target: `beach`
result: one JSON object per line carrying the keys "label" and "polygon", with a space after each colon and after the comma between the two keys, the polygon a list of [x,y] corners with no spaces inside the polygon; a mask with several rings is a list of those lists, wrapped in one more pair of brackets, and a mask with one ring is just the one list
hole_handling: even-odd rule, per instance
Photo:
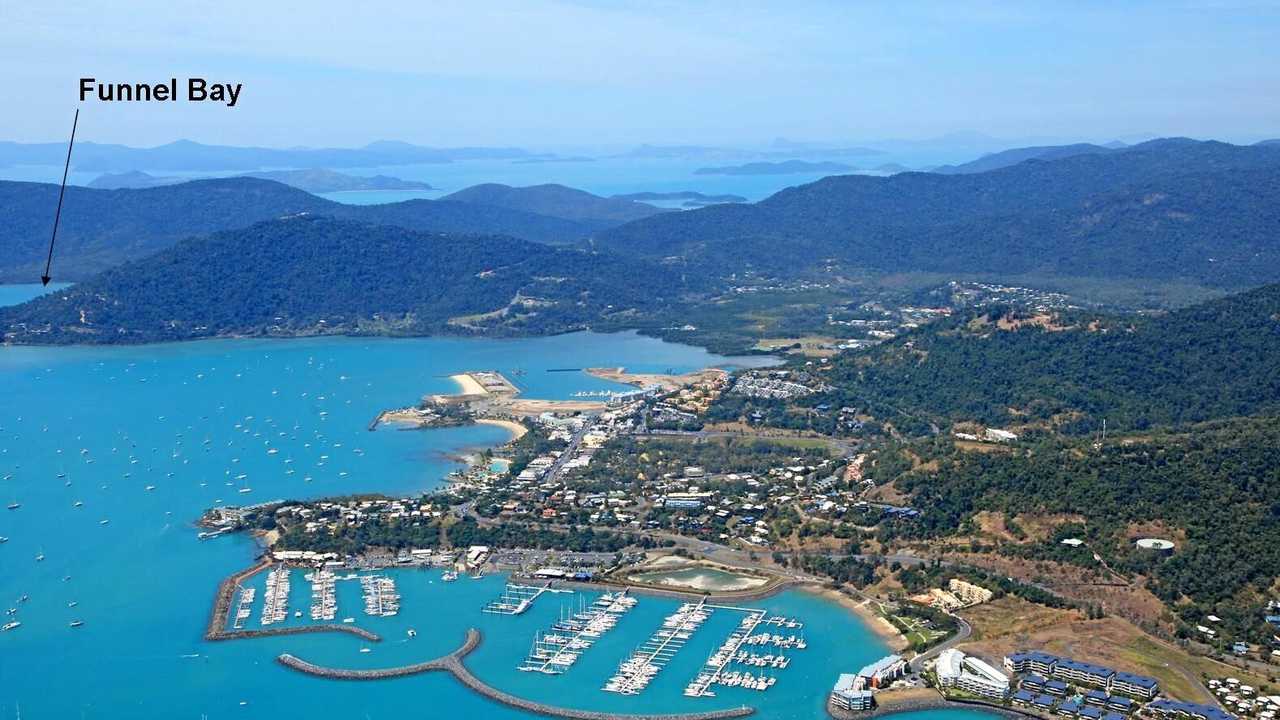
{"label": "beach", "polygon": [[894,652],[900,652],[908,648],[908,642],[901,632],[886,619],[875,612],[869,607],[867,601],[860,601],[842,592],[823,586],[814,584],[800,585],[800,589],[833,602],[851,611],[861,618],[866,626],[886,643]]}
{"label": "beach", "polygon": [[454,374],[449,376],[459,387],[459,396],[486,396],[490,393],[469,373]]}
{"label": "beach", "polygon": [[506,429],[512,433],[511,441],[517,440],[522,437],[528,432],[528,428],[521,423],[511,420],[492,418],[476,418],[475,423],[497,426]]}

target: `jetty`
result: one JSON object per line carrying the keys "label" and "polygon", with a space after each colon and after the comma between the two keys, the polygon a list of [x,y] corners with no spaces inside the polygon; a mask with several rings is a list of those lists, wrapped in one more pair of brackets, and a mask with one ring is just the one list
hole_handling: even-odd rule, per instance
{"label": "jetty", "polygon": [[482,612],[491,614],[518,615],[524,613],[538,597],[547,592],[557,592],[552,590],[550,580],[541,586],[536,586],[513,583],[507,583],[501,596],[482,608]]}
{"label": "jetty", "polygon": [[674,613],[665,618],[661,627],[620,665],[615,675],[608,680],[604,687],[605,691],[629,695],[637,694],[644,689],[686,643],[697,629],[711,616],[712,610],[706,603],[706,599],[702,598],[696,603],[685,603]]}
{"label": "jetty", "polygon": [[615,626],[621,616],[634,607],[639,602],[624,590],[616,593],[605,593],[595,600],[590,606],[568,617],[563,617],[552,626],[553,633],[537,633],[530,654],[518,669],[525,672],[533,671],[548,674],[561,674],[574,664],[583,652],[590,648],[594,642]]}
{"label": "jetty", "polygon": [[573,720],[720,720],[750,716],[756,711],[747,706],[721,710],[687,713],[659,714],[624,714],[563,708],[524,699],[495,688],[476,677],[464,666],[463,659],[479,645],[482,639],[481,633],[473,628],[468,630],[462,646],[447,655],[425,662],[390,668],[366,670],[349,670],[319,666],[287,653],[278,656],[277,662],[297,671],[320,677],[344,680],[375,680],[399,677],[435,671],[448,672],[464,685],[483,696],[510,707],[548,717],[566,718]]}

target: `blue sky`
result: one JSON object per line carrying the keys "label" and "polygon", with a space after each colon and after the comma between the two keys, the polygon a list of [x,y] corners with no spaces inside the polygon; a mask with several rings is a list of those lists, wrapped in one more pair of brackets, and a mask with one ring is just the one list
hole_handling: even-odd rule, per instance
{"label": "blue sky", "polygon": [[192,75],[245,84],[238,106],[81,104],[84,139],[151,146],[184,137],[210,143],[351,146],[377,139],[400,139],[428,145],[621,146],[643,142],[742,145],[784,136],[798,140],[852,142],[976,131],[1003,138],[1113,139],[1155,135],[1183,135],[1246,141],[1280,136],[1280,9],[1276,2],[1191,1],[1145,2],[692,2],[614,2],[509,0],[403,3],[330,1],[188,3],[150,0],[116,3],[3,1],[0,13],[0,140],[62,141],[82,76],[121,82],[151,82]]}

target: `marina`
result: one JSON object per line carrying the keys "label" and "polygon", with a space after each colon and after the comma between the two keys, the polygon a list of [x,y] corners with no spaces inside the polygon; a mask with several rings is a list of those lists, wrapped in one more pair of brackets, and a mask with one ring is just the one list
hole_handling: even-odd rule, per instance
{"label": "marina", "polygon": [[622,663],[613,677],[606,682],[603,690],[628,695],[639,694],[688,641],[696,630],[711,616],[712,610],[703,597],[696,603],[683,603],[675,613],[665,618],[660,628]]}
{"label": "marina", "polygon": [[256,588],[249,587],[241,589],[233,625],[234,629],[239,630],[243,629],[246,622],[251,615],[252,611],[252,607],[256,594]]}
{"label": "marina", "polygon": [[[685,689],[684,695],[690,697],[712,697],[716,693],[710,689],[713,685],[745,688],[763,691],[773,686],[777,677],[766,675],[763,669],[786,669],[792,660],[780,649],[804,649],[807,645],[803,639],[792,634],[785,636],[765,632],[755,633],[761,626],[802,629],[804,624],[797,620],[780,616],[767,617],[763,610],[739,608],[747,613],[738,626],[718,649],[711,654],[701,670]],[[750,671],[731,671],[727,668],[733,663],[762,669],[757,676]],[[779,648],[777,652],[759,653],[742,648],[772,645]]]}
{"label": "marina", "polygon": [[620,617],[634,607],[639,601],[625,589],[617,592],[606,592],[586,607],[570,616],[562,617],[552,627],[551,632],[535,634],[533,645],[527,658],[517,668],[522,671],[549,674],[561,674],[574,664],[586,649],[616,625]]}

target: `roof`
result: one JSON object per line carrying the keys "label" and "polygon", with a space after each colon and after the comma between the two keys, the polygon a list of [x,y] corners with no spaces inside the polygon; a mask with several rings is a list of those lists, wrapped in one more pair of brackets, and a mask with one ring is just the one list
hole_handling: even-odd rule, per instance
{"label": "roof", "polygon": [[1048,707],[1054,705],[1055,699],[1051,696],[1042,694],[1033,699],[1033,703],[1039,705]]}
{"label": "roof", "polygon": [[1093,675],[1109,677],[1118,673],[1107,667],[1074,660],[1067,658],[1060,658],[1058,661],[1058,668],[1066,668]]}
{"label": "roof", "polygon": [[1092,706],[1084,706],[1079,709],[1079,714],[1083,717],[1093,720],[1099,720],[1102,716],[1102,712],[1099,708]]}
{"label": "roof", "polygon": [[1085,697],[1095,699],[1101,700],[1105,700],[1108,696],[1104,691],[1096,689],[1091,689],[1084,692]]}
{"label": "roof", "polygon": [[1021,651],[1010,654],[1008,657],[1012,662],[1031,661],[1037,661],[1052,665],[1061,659],[1057,656],[1039,651]]}
{"label": "roof", "polygon": [[1167,712],[1178,712],[1203,717],[1209,720],[1234,720],[1235,716],[1216,706],[1164,699],[1159,699],[1147,704],[1149,709]]}
{"label": "roof", "polygon": [[1059,710],[1063,711],[1074,712],[1078,712],[1080,708],[1079,704],[1073,701],[1068,700],[1064,702],[1059,706]]}
{"label": "roof", "polygon": [[1033,693],[1027,690],[1019,690],[1013,695],[1013,699],[1025,702],[1029,702],[1033,700],[1035,696]]}
{"label": "roof", "polygon": [[1114,678],[1114,680],[1149,689],[1157,687],[1158,683],[1156,679],[1150,677],[1123,672],[1116,672]]}
{"label": "roof", "polygon": [[1044,685],[1047,681],[1047,679],[1039,675],[1033,673],[1026,675],[1023,681],[1025,683]]}
{"label": "roof", "polygon": [[1133,701],[1130,698],[1118,696],[1112,696],[1107,699],[1107,703],[1122,705],[1127,707],[1133,705]]}
{"label": "roof", "polygon": [[857,679],[856,675],[848,673],[843,673],[839,675],[832,692],[842,692],[850,690]]}
{"label": "roof", "polygon": [[859,671],[858,675],[865,677],[871,677],[892,667],[898,663],[903,662],[900,655],[892,654],[866,666]]}
{"label": "roof", "polygon": [[1055,689],[1062,690],[1066,690],[1068,686],[1065,682],[1057,680],[1050,680],[1044,683],[1045,687]]}

